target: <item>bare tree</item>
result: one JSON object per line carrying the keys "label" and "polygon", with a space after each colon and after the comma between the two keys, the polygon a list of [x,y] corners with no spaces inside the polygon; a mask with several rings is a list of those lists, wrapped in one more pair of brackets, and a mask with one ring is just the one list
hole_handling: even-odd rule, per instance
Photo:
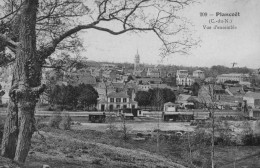
{"label": "bare tree", "polygon": [[216,86],[215,83],[211,84],[210,84],[202,86],[202,90],[204,90],[204,93],[200,93],[199,99],[200,97],[201,102],[203,102],[205,108],[208,110],[210,119],[211,119],[211,155],[211,167],[214,168],[215,168],[215,144],[214,146],[215,138],[215,125],[216,127],[215,120],[215,111],[217,108],[217,98],[215,90],[215,88]]}
{"label": "bare tree", "polygon": [[[20,162],[24,162],[30,149],[31,139],[35,129],[34,118],[35,107],[40,95],[45,90],[45,85],[41,85],[42,68],[46,64],[46,60],[56,54],[61,50],[74,51],[82,44],[78,37],[78,32],[82,30],[95,30],[109,33],[112,35],[118,35],[130,32],[137,33],[151,31],[162,41],[162,56],[174,53],[187,54],[192,46],[197,43],[189,36],[188,29],[188,22],[184,18],[177,16],[179,10],[194,2],[193,0],[163,0],[159,1],[155,0],[102,0],[90,1],[76,0],[72,1],[68,0],[3,0],[1,4],[0,21],[0,47],[1,51],[8,48],[13,56],[5,62],[13,62],[13,77],[9,93],[10,97],[8,108],[8,115],[5,124],[5,128],[2,143],[2,155]],[[6,52],[2,52],[1,57],[8,58]]]}

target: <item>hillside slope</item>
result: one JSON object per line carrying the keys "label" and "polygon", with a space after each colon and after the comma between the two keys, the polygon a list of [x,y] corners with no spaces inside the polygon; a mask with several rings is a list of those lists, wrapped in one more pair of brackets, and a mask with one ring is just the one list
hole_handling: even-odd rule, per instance
{"label": "hillside slope", "polygon": [[44,164],[48,164],[52,167],[61,167],[66,168],[73,167],[77,168],[90,167],[96,168],[110,167],[125,168],[129,167],[141,168],[145,167],[154,168],[184,168],[184,166],[175,163],[168,159],[158,155],[150,153],[146,151],[137,149],[129,149],[123,148],[101,143],[97,143],[93,140],[85,139],[81,137],[77,136],[70,131],[51,130],[53,131],[41,131],[42,137],[38,134],[34,135],[32,144],[32,148],[29,155],[26,163],[26,167],[30,168],[34,167],[38,167]]}

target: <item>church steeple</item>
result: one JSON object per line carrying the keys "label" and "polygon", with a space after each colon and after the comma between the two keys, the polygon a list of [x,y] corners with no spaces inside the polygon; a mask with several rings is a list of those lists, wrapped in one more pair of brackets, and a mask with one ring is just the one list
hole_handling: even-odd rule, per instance
{"label": "church steeple", "polygon": [[140,62],[140,57],[138,52],[138,48],[137,51],[137,52],[135,56],[134,63],[134,70],[136,71],[139,66]]}

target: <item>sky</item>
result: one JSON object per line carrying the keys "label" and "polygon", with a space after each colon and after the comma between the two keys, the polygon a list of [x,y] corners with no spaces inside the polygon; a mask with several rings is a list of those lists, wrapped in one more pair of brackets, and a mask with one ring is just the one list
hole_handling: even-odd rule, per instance
{"label": "sky", "polygon": [[[132,34],[125,34],[118,36],[114,36],[104,32],[100,32],[93,30],[86,31],[81,34],[84,42],[85,50],[81,54],[91,60],[98,61],[121,62],[126,62],[133,63],[137,50],[140,56],[140,62],[150,64],[180,65],[187,66],[197,66],[210,67],[213,65],[223,65],[231,68],[233,62],[237,63],[236,67],[260,68],[260,62],[260,0],[201,0],[201,3],[197,3],[190,6],[183,10],[183,15],[192,22],[193,26],[192,31],[197,38],[201,41],[199,45],[195,47],[191,50],[189,55],[183,55],[173,54],[167,57],[162,60],[159,55],[160,51],[159,50],[162,44],[155,34],[151,33]],[[241,13],[239,17],[222,17],[225,19],[231,19],[232,21],[231,25],[235,25],[238,29],[230,30],[205,30],[202,25],[209,25],[209,19],[219,19],[220,17],[215,17],[216,12],[230,13],[237,12]],[[208,17],[201,17],[199,12],[208,12]],[[209,14],[213,14],[214,16],[209,16]]]}

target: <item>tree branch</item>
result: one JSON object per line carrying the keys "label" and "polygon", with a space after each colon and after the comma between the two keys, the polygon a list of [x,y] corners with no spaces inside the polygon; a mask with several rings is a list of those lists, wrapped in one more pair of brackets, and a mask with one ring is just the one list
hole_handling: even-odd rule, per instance
{"label": "tree branch", "polygon": [[8,47],[9,48],[13,51],[15,52],[16,49],[18,44],[19,43],[15,42],[4,35],[2,34],[0,34],[0,48],[4,47]]}
{"label": "tree branch", "polygon": [[[107,8],[107,4],[108,0],[105,0],[101,2],[99,6],[99,14],[97,20],[101,19],[102,15],[106,13]],[[101,8],[104,3],[103,11],[101,11]]]}
{"label": "tree branch", "polygon": [[125,18],[124,21],[123,28],[126,29],[126,24],[128,19],[136,10],[143,2],[150,1],[148,0],[142,0],[142,1],[135,5],[135,6],[129,13]]}

